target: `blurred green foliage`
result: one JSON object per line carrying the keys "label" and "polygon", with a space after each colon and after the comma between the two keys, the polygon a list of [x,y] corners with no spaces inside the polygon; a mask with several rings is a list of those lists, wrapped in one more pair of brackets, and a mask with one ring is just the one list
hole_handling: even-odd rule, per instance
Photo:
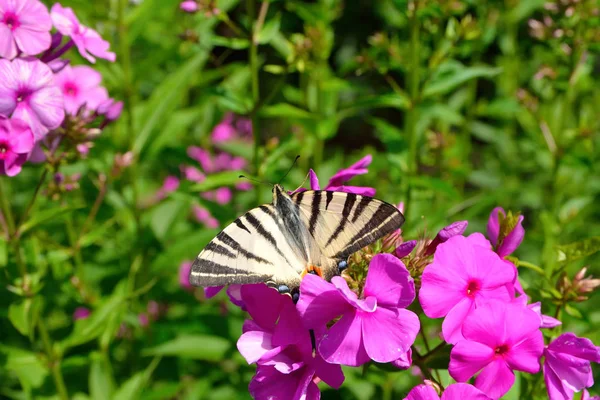
{"label": "blurred green foliage", "polygon": [[[377,188],[377,197],[393,203],[406,202],[405,238],[431,236],[450,221],[468,219],[468,232],[483,231],[491,208],[498,205],[525,215],[526,237],[516,256],[542,268],[543,274],[520,267],[524,289],[549,312],[554,312],[559,295],[554,286],[564,271],[570,277],[585,264],[598,275],[598,240],[580,241],[600,235],[600,57],[600,10],[596,0],[571,1],[379,0],[375,1],[219,0],[214,5],[218,12],[183,13],[177,0],[65,0],[84,22],[98,29],[118,54],[117,63],[97,62],[112,97],[126,101],[121,119],[103,132],[88,158],[62,167],[63,173],[81,173],[80,189],[49,200],[42,192],[25,220],[21,221],[44,167],[27,166],[18,177],[2,182],[19,230],[18,239],[0,241],[1,297],[0,396],[13,399],[48,398],[99,399],[248,399],[247,385],[254,373],[234,347],[245,316],[221,294],[210,301],[179,288],[178,264],[193,257],[218,232],[198,224],[190,216],[190,205],[200,202],[224,225],[248,208],[269,200],[270,186],[238,194],[224,207],[200,198],[197,193],[238,183],[237,172],[212,175],[199,185],[186,182],[159,204],[145,205],[167,175],[178,175],[190,144],[211,149],[210,131],[228,111],[251,117],[254,124],[254,145],[228,143],[225,150],[248,159],[254,177],[277,182],[298,153],[301,161],[283,182],[291,190],[301,183],[310,167],[323,179],[369,152],[375,157],[368,174],[352,182]],[[415,375],[372,368],[366,370],[348,369],[341,391],[324,390],[324,399],[401,399],[419,380]],[[594,295],[588,302],[563,306],[564,328],[600,343],[600,315]],[[134,152],[134,163],[121,174],[111,174],[116,153]],[[160,316],[146,324],[139,318],[152,300],[161,306]],[[72,313],[79,305],[92,309],[91,317],[73,322]],[[506,398],[517,399],[530,381],[520,379]],[[425,332],[435,344],[439,321],[426,321]]]}

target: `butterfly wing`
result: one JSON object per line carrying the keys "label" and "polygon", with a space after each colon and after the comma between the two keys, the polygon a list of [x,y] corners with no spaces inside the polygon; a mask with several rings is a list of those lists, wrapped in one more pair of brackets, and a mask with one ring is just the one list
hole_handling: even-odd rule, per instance
{"label": "butterfly wing", "polygon": [[336,259],[345,259],[353,253],[401,227],[404,222],[404,216],[394,205],[376,199],[351,193],[328,191],[304,191],[292,195],[293,200],[299,208],[301,217],[324,256]]}
{"label": "butterfly wing", "polygon": [[272,205],[263,205],[248,212],[234,221],[216,236],[198,255],[192,266],[189,279],[192,285],[205,287],[226,285],[234,283],[241,284],[265,282],[271,282],[279,284],[286,284],[290,287],[298,287],[300,280],[300,274],[304,270],[307,261],[299,251],[291,244],[286,232],[282,228],[283,221],[276,208]]}

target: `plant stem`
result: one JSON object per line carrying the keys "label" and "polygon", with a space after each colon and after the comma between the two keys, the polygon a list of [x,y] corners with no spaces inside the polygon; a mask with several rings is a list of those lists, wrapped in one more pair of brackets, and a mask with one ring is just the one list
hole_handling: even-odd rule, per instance
{"label": "plant stem", "polygon": [[4,180],[0,177],[0,205],[5,218],[8,230],[8,240],[12,245],[19,271],[21,276],[24,280],[28,272],[27,267],[21,256],[20,239],[16,229],[15,222],[10,205],[8,202],[8,193],[4,185]]}
{"label": "plant stem", "polygon": [[[258,117],[259,111],[258,105],[260,101],[259,76],[258,53],[258,33],[259,23],[255,19],[256,12],[254,0],[247,0],[246,4],[248,16],[253,22],[250,35],[249,62],[251,77],[251,89],[253,104],[253,109],[251,115],[251,120],[254,143],[253,159],[254,165],[254,172],[258,179],[261,179],[260,172],[260,165],[259,152],[262,141]],[[256,185],[256,194],[257,202],[260,203],[260,188]]]}
{"label": "plant stem", "polygon": [[417,174],[417,164],[418,160],[417,155],[417,148],[418,140],[416,131],[418,118],[419,86],[420,74],[419,68],[420,64],[419,41],[420,28],[417,13],[419,2],[415,0],[409,3],[409,9],[412,5],[410,16],[410,43],[411,65],[408,77],[408,81],[411,104],[406,116],[405,133],[408,138],[408,172],[407,177],[408,181],[405,185],[405,215],[409,215],[412,193],[412,182]]}
{"label": "plant stem", "polygon": [[40,318],[38,322],[38,327],[45,351],[49,361],[50,367],[57,392],[61,400],[68,400],[69,398],[68,392],[63,378],[60,364],[60,360],[57,356],[53,348],[52,343],[43,319]]}
{"label": "plant stem", "polygon": [[19,234],[19,230],[22,225],[26,220],[26,219],[34,205],[39,193],[41,188],[45,181],[48,173],[48,169],[44,167],[44,170],[36,187],[33,195],[26,209],[21,217],[15,233],[18,235]]}

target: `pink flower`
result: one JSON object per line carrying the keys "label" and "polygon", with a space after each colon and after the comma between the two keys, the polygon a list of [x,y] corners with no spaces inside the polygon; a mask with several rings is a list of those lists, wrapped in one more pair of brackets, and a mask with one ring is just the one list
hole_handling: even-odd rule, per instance
{"label": "pink flower", "polygon": [[52,7],[51,14],[52,21],[57,30],[62,34],[70,37],[78,48],[79,53],[91,63],[95,63],[96,60],[94,56],[114,62],[116,58],[115,54],[108,51],[110,45],[107,41],[103,40],[99,34],[94,30],[81,24],[71,8],[63,6],[56,2]]}
{"label": "pink flower", "polygon": [[[316,399],[320,397],[316,382],[323,380],[331,386],[337,388],[342,384],[344,377],[340,366],[326,363],[319,354],[313,354],[311,337],[308,329],[302,329],[302,322],[297,310],[289,296],[281,295],[275,290],[262,284],[256,285],[244,285],[241,289],[241,297],[253,320],[245,321],[242,335],[238,341],[238,348],[249,363],[258,363],[257,373],[249,385],[250,394],[256,399],[288,399],[293,400]],[[319,339],[323,329],[314,332]]]}
{"label": "pink flower", "polygon": [[405,309],[414,300],[415,294],[414,283],[408,271],[402,262],[391,254],[380,254],[373,257],[370,263],[362,298],[350,290],[345,280],[338,276],[333,278],[330,283],[314,275],[305,275],[300,288],[300,298],[297,306],[306,327],[315,329],[323,326],[338,316],[343,316],[327,332],[317,346],[320,353],[327,362],[352,366],[359,366],[372,359],[377,362],[386,363],[402,358],[412,345],[419,330],[419,319],[414,313]]}
{"label": "pink flower", "polygon": [[144,313],[140,313],[139,315],[138,313],[138,321],[141,327],[145,328],[145,327],[149,326],[150,320],[148,314]]}
{"label": "pink flower", "polygon": [[214,229],[219,227],[219,223],[210,213],[207,209],[199,205],[194,205],[192,209],[195,217],[197,221],[203,224],[209,228]]}
{"label": "pink flower", "polygon": [[180,184],[179,179],[175,176],[170,175],[166,177],[161,188],[155,193],[155,198],[159,200],[164,199],[168,194],[173,192],[177,190]]}
{"label": "pink flower", "polygon": [[190,284],[189,279],[190,272],[191,270],[192,262],[188,261],[184,261],[180,266],[179,271],[179,283],[180,285],[184,290],[191,291],[195,288]]}
{"label": "pink flower", "polygon": [[590,362],[600,363],[600,347],[595,346],[588,338],[579,338],[574,334],[569,332],[561,335],[548,345],[544,352],[545,359],[543,367],[543,373],[547,388],[548,394],[550,400],[567,400],[573,398],[574,392],[578,392],[585,388],[593,386],[594,382],[593,375]]}
{"label": "pink flower", "polygon": [[404,242],[399,244],[395,250],[395,254],[398,258],[402,258],[408,256],[416,246],[418,241],[414,240],[409,240],[411,241]]}
{"label": "pink flower", "polygon": [[33,150],[34,144],[34,137],[32,132],[28,125],[24,122],[14,118],[10,120],[0,115],[0,175],[14,176],[20,173],[22,166],[27,159],[29,153]]}
{"label": "pink flower", "polygon": [[478,307],[466,318],[462,327],[463,340],[458,341],[451,351],[449,370],[450,375],[459,382],[465,382],[481,370],[475,380],[475,386],[493,399],[497,399],[504,395],[513,385],[515,378],[513,370],[521,371],[533,374],[538,372],[540,368],[539,361],[543,351],[544,343],[542,334],[539,328],[539,319],[535,312],[519,304],[493,300]]}
{"label": "pink flower", "polygon": [[19,51],[24,55],[36,55],[48,49],[51,43],[51,38],[50,31],[52,27],[52,23],[47,8],[38,0],[0,0],[0,57],[12,59],[17,56]]}
{"label": "pink flower", "polygon": [[205,174],[201,172],[198,168],[191,166],[182,166],[181,169],[185,179],[189,181],[198,183],[203,182],[206,178]]}
{"label": "pink flower", "polygon": [[198,11],[198,5],[196,1],[190,0],[185,0],[187,1],[182,1],[180,4],[180,9],[181,9],[186,12],[193,13]]}
{"label": "pink flower", "polygon": [[540,328],[545,329],[549,329],[553,328],[562,324],[562,322],[552,317],[547,315],[543,315],[541,311],[541,302],[531,303],[533,304],[527,304],[528,298],[527,296],[522,295],[513,301],[519,301],[537,314],[540,319]]}
{"label": "pink flower", "polygon": [[424,255],[426,256],[434,254],[439,244],[446,242],[449,239],[455,236],[462,235],[466,229],[468,225],[468,221],[457,221],[452,223],[439,231],[435,238],[428,244]]}
{"label": "pink flower", "polygon": [[119,118],[122,112],[123,106],[123,101],[116,101],[113,99],[109,98],[99,104],[96,111],[100,114],[105,116],[108,121],[113,121]]}
{"label": "pink flower", "polygon": [[78,320],[85,319],[89,317],[91,313],[89,309],[85,307],[77,307],[74,312],[73,315],[73,320]]}
{"label": "pink flower", "polygon": [[461,327],[467,315],[486,301],[494,299],[510,302],[514,296],[505,286],[514,282],[515,278],[515,270],[507,267],[497,254],[491,250],[480,246],[470,237],[455,236],[438,246],[432,263],[425,268],[422,277],[422,284],[419,294],[419,300],[426,315],[431,318],[446,317],[443,323],[442,328],[444,339],[448,342],[454,344],[462,338]]}
{"label": "pink flower", "polygon": [[88,110],[94,111],[104,102],[109,99],[107,91],[104,87],[100,86],[102,78],[101,74],[90,67],[86,66],[67,66],[55,75],[55,81],[63,93],[65,110],[68,114],[75,115],[83,105]]}
{"label": "pink flower", "polygon": [[[471,385],[464,383],[456,383],[448,386],[444,391],[441,397],[441,400],[491,400],[487,395]],[[440,400],[440,397],[432,386],[424,384],[416,386],[412,389],[404,400]]]}
{"label": "pink flower", "polygon": [[187,148],[187,153],[189,157],[197,161],[206,173],[211,173],[216,172],[216,168],[215,168],[213,163],[212,158],[209,152],[199,147],[195,146],[191,146]]}
{"label": "pink flower", "polygon": [[[348,186],[343,184],[355,176],[368,173],[367,166],[372,162],[372,155],[367,155],[354,164],[347,168],[339,171],[332,177],[327,185],[323,190],[338,191],[357,194],[371,197],[375,195],[375,189],[368,187]],[[309,178],[311,190],[321,190],[318,178],[315,172],[310,168],[309,174]]]}
{"label": "pink flower", "polygon": [[588,391],[584,389],[581,398],[581,400],[600,400],[600,396],[590,396],[590,395]]}
{"label": "pink flower", "polygon": [[391,362],[392,365],[399,369],[404,370],[409,369],[412,365],[412,349],[410,349],[399,358]]}
{"label": "pink flower", "polygon": [[487,225],[487,232],[491,242],[500,257],[504,257],[515,251],[523,240],[525,232],[522,226],[523,216],[519,216],[516,226],[505,236],[499,244],[500,226],[500,218],[506,218],[506,214],[503,208],[497,207],[492,210]]}
{"label": "pink flower", "polygon": [[61,124],[64,118],[63,97],[59,88],[55,85],[53,74],[47,65],[37,60],[30,60],[16,59],[12,61],[1,59],[0,64],[0,105],[0,115],[21,119],[29,125],[36,141],[44,137],[48,130],[56,128]]}
{"label": "pink flower", "polygon": [[[221,122],[214,127],[211,134],[211,138],[214,143],[226,142],[231,140],[236,137],[236,128],[232,125],[233,121],[233,114],[227,113]],[[183,3],[193,3],[196,7],[197,11],[197,4],[194,2],[183,2],[181,5],[183,9]]]}

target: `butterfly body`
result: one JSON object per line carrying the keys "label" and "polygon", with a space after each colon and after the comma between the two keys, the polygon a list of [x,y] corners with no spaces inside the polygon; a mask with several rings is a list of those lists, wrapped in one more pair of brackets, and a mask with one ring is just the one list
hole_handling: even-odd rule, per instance
{"label": "butterfly body", "polygon": [[218,286],[235,283],[240,284],[264,282],[282,292],[297,292],[302,278],[306,273],[315,273],[328,281],[347,265],[346,258],[356,251],[400,227],[404,221],[404,217],[393,205],[368,197],[350,193],[327,191],[306,191],[289,195],[279,184],[273,187],[273,202],[255,208],[238,218],[215,237],[200,253],[194,262],[190,274],[190,284],[197,286]]}

